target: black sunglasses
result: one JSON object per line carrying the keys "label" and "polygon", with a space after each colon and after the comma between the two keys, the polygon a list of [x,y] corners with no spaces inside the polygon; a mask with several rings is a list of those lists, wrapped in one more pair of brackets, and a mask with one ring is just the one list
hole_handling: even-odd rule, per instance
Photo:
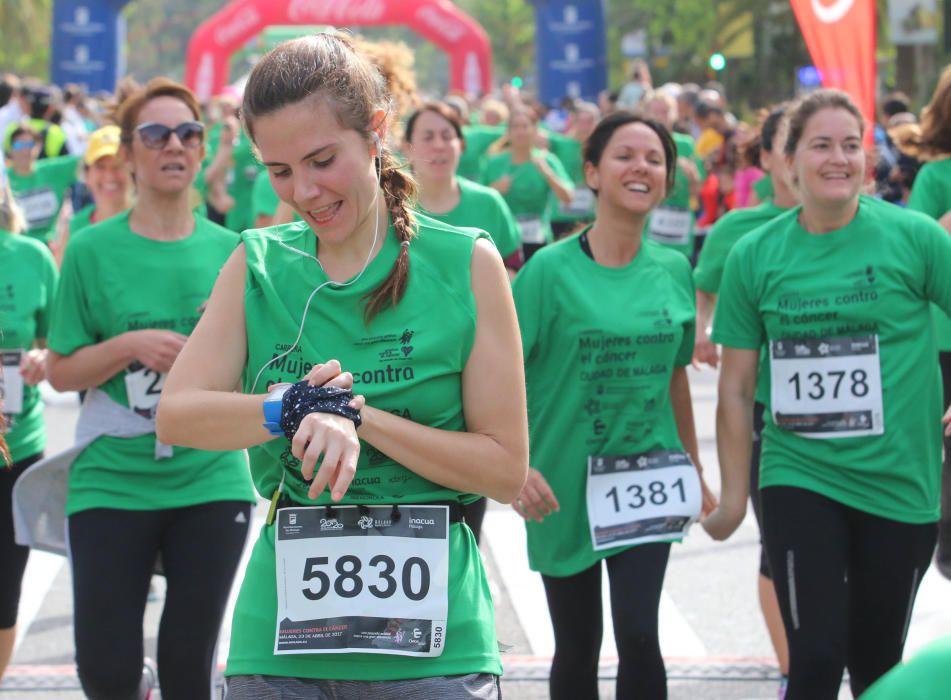
{"label": "black sunglasses", "polygon": [[184,122],[173,128],[167,126],[163,124],[151,122],[139,125],[135,130],[139,135],[143,145],[150,149],[158,150],[164,148],[168,143],[173,132],[185,148],[197,148],[202,144],[204,133],[204,124],[194,121]]}

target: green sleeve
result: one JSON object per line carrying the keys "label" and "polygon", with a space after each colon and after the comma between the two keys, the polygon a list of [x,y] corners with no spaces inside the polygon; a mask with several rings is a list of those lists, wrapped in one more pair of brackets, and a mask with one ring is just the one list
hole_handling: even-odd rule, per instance
{"label": "green sleeve", "polygon": [[94,323],[91,304],[87,294],[92,285],[84,280],[83,257],[77,241],[71,246],[67,246],[58,289],[52,309],[48,339],[48,345],[50,349],[62,355],[68,355],[80,348],[100,341]]}
{"label": "green sleeve", "polygon": [[746,244],[748,238],[736,246],[728,257],[720,288],[720,293],[714,316],[712,339],[715,343],[734,348],[759,350],[765,338],[765,331],[752,286],[753,278],[750,262],[752,249]]}
{"label": "green sleeve", "polygon": [[544,275],[540,261],[536,260],[523,267],[516,276],[513,282],[513,295],[522,338],[523,354],[526,363],[530,360],[539,344],[539,338],[543,324],[541,316],[545,307],[544,300]]}
{"label": "green sleeve", "polygon": [[273,217],[280,202],[279,198],[274,191],[267,171],[262,171],[256,178],[253,188],[252,195],[252,225],[256,225],[255,223],[258,217],[263,215]]}
{"label": "green sleeve", "polygon": [[730,251],[730,242],[725,239],[723,222],[724,217],[716,222],[707,236],[700,253],[693,275],[693,279],[697,288],[710,294],[718,294],[724,271],[726,259]]}
{"label": "green sleeve", "polygon": [[498,154],[489,158],[486,165],[484,173],[484,181],[487,186],[499,179],[504,173],[507,160],[505,154]]}
{"label": "green sleeve", "polygon": [[936,220],[940,218],[951,208],[951,204],[942,195],[948,185],[939,181],[936,169],[927,163],[921,170],[915,180],[907,205],[909,209],[921,212]]}
{"label": "green sleeve", "polygon": [[40,248],[42,258],[41,262],[43,282],[45,297],[37,314],[36,323],[36,338],[45,339],[49,333],[50,319],[56,296],[59,275],[54,258],[48,248],[44,246]]}
{"label": "green sleeve", "polygon": [[935,222],[931,221],[921,221],[926,228],[921,237],[924,244],[922,255],[925,268],[925,297],[944,310],[945,314],[951,315],[951,275],[949,271],[951,267],[951,235]]}
{"label": "green sleeve", "polygon": [[502,257],[505,258],[517,251],[521,245],[521,237],[519,228],[513,214],[501,194],[492,189],[492,195],[498,206],[498,216],[497,229],[492,234]]}

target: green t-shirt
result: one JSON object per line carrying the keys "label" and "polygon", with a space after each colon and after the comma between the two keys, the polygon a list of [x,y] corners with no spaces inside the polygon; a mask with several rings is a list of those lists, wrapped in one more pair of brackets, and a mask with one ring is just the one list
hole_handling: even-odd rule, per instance
{"label": "green t-shirt", "polygon": [[525,360],[532,465],[544,475],[560,504],[560,511],[547,516],[542,523],[527,522],[529,565],[545,575],[569,576],[624,548],[595,551],[592,546],[585,496],[588,456],[625,455],[664,449],[682,449],[671,405],[669,387],[674,368],[690,364],[694,347],[695,302],[689,262],[682,256],[646,239],[634,260],[623,268],[608,268],[597,263],[583,252],[576,234],[539,251],[514,278],[513,291],[522,335]]}
{"label": "green t-shirt", "polygon": [[[400,248],[391,226],[381,249],[357,282],[348,286],[326,286],[313,298],[300,348],[281,357],[296,339],[309,293],[328,279],[314,261],[279,244],[314,255],[317,238],[304,222],[243,232],[248,268],[245,295],[249,361],[242,382],[248,393],[260,371],[255,393],[261,394],[276,382],[298,381],[314,364],[336,358],[354,375],[354,391],[365,395],[368,404],[430,427],[453,431],[465,431],[461,378],[475,337],[476,311],[470,280],[471,254],[479,232],[453,228],[422,216],[410,250],[410,271],[404,299],[365,323],[363,297],[386,279]],[[236,606],[227,675],[258,674],[286,677],[386,680],[475,673],[501,674],[491,598],[477,548],[469,528],[458,522],[449,527],[449,608],[444,650],[440,657],[425,658],[357,653],[273,655],[277,601],[273,526],[264,526],[252,555]],[[343,504],[401,504],[451,500],[468,502],[476,498],[430,482],[363,442],[356,475]],[[261,496],[270,497],[286,473],[285,492],[297,503],[310,504],[297,465],[282,467],[281,455],[290,444],[283,436],[249,450],[253,480]],[[432,310],[435,299],[443,305],[437,314]],[[329,503],[326,490],[316,503]]]}
{"label": "green t-shirt", "polygon": [[[738,242],[727,260],[714,322],[713,341],[732,348],[758,349],[769,344],[773,391],[763,437],[761,487],[784,485],[811,490],[863,511],[902,522],[925,523],[938,519],[941,457],[941,398],[930,302],[951,311],[951,238],[930,218],[863,195],[854,219],[841,229],[820,235],[808,234],[798,223],[800,208],[792,209]],[[836,437],[836,430],[863,432],[856,436]],[[778,408],[776,392],[780,392],[783,405]],[[781,428],[772,412],[780,414]]]}
{"label": "green t-shirt", "polygon": [[[164,329],[188,335],[196,324],[221,267],[238,243],[237,235],[197,216],[194,232],[185,239],[167,242],[152,240],[133,233],[129,227],[129,211],[87,228],[66,247],[60,288],[53,311],[48,347],[63,355],[133,330]],[[244,455],[240,452],[215,452],[176,447],[172,458],[155,460],[155,433],[128,439],[100,437],[87,447],[75,461],[70,472],[67,515],[98,507],[138,510],[164,509],[225,500],[253,501]],[[126,374],[143,368],[136,362],[98,387],[118,403],[129,407]],[[161,376],[148,370],[144,377],[153,393]]]}
{"label": "green t-shirt", "polygon": [[[234,199],[235,204],[225,215],[226,228],[236,232],[255,227],[255,220],[252,214],[252,207],[247,207],[247,202],[252,201],[257,176],[263,168],[254,155],[251,141],[242,129],[232,153],[234,164],[226,173],[225,180],[228,194]],[[219,147],[221,126],[220,122],[210,128],[207,140],[206,158],[203,167],[203,173],[216,156]],[[202,181],[202,194],[206,196],[206,188]]]}
{"label": "green t-shirt", "polygon": [[27,235],[47,243],[54,237],[56,220],[60,211],[66,191],[77,179],[77,169],[80,158],[73,156],[64,156],[39,160],[34,163],[34,170],[30,175],[24,176],[16,174],[10,166],[7,171],[9,176],[11,189],[27,220]]}
{"label": "green t-shirt", "polygon": [[693,274],[694,281],[697,288],[714,295],[718,294],[723,273],[728,255],[737,241],[753,230],[787,211],[787,209],[776,206],[771,199],[752,208],[736,209],[729,212],[717,220],[707,235]]}
{"label": "green t-shirt", "polygon": [[[675,170],[674,187],[663,202],[652,212],[644,226],[644,236],[680,252],[689,258],[693,255],[694,247],[696,217],[691,207],[689,180],[678,163]],[[692,160],[698,169],[701,182],[704,177],[704,169],[702,160],[696,156],[695,143],[691,136],[673,131],[672,136],[676,146],[678,158],[686,158]]]}
{"label": "green t-shirt", "polygon": [[[53,257],[47,246],[35,240],[0,230],[0,269],[3,273],[0,282],[0,349],[25,351],[33,347],[35,340],[47,338],[50,315],[56,289],[58,273]],[[6,413],[9,429],[6,435],[13,461],[17,462],[42,452],[46,444],[46,430],[43,414],[43,404],[38,387],[23,385],[22,390],[22,406],[18,414]]]}
{"label": "green t-shirt", "polygon": [[594,219],[595,201],[595,196],[586,183],[584,175],[582,145],[578,140],[551,131],[548,135],[550,150],[562,163],[566,171],[574,184],[574,194],[570,204],[557,203],[551,219],[556,222],[574,222]]}
{"label": "green t-shirt", "polygon": [[89,204],[80,210],[71,217],[69,223],[69,228],[70,236],[87,227],[92,225],[91,217],[95,210],[95,204]]}
{"label": "green t-shirt", "polygon": [[775,192],[771,176],[767,174],[755,182],[752,187],[754,193],[756,194],[759,201],[763,202],[774,197]]}
{"label": "green t-shirt", "polygon": [[[550,224],[552,213],[558,205],[558,200],[544,177],[530,160],[520,164],[512,164],[512,153],[507,151],[490,158],[486,170],[486,183],[490,184],[505,176],[511,177],[511,184],[508,192],[502,195],[519,224],[522,234],[522,242],[532,243],[552,242],[553,236]],[[568,186],[572,188],[572,182],[561,162],[551,152],[535,150],[532,155],[542,155],[553,172]]]}
{"label": "green t-shirt", "polygon": [[[777,206],[770,199],[755,207],[732,210],[718,220],[707,235],[693,274],[694,281],[697,288],[714,295],[718,294],[726,262],[730,252],[738,240],[758,227],[767,223],[788,210]],[[769,357],[766,347],[761,351],[757,382],[756,400],[764,404],[768,404],[770,383],[769,368]]]}
{"label": "green t-shirt", "polygon": [[951,700],[951,636],[946,636],[931,643],[908,661],[897,666],[877,681],[860,696],[860,700]]}
{"label": "green t-shirt", "polygon": [[504,199],[495,189],[474,183],[459,176],[457,181],[460,192],[460,200],[456,207],[445,213],[435,214],[418,207],[421,212],[432,218],[454,227],[470,227],[479,229],[488,233],[503,257],[507,257],[518,250],[521,242],[518,226]]}
{"label": "green t-shirt", "polygon": [[[921,212],[937,220],[951,210],[951,162],[951,158],[926,163],[918,172],[907,205],[909,209]],[[932,309],[937,333],[939,351],[951,351],[951,318],[933,305]]]}
{"label": "green t-shirt", "polygon": [[464,147],[457,168],[457,175],[464,177],[475,182],[486,183],[485,172],[488,159],[487,152],[490,147],[504,135],[505,131],[505,126],[469,125],[464,125],[463,130]]}

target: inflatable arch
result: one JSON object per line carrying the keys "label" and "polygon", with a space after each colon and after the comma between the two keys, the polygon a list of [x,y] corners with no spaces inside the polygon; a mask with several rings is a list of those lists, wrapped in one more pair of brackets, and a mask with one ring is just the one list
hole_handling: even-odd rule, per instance
{"label": "inflatable arch", "polygon": [[393,25],[404,25],[438,46],[448,54],[450,66],[450,89],[472,94],[488,93],[491,88],[491,51],[488,38],[481,26],[462,12],[449,0],[233,0],[198,27],[189,44],[186,59],[186,82],[202,101],[218,94],[227,83],[230,56],[269,25],[322,24],[343,27]]}

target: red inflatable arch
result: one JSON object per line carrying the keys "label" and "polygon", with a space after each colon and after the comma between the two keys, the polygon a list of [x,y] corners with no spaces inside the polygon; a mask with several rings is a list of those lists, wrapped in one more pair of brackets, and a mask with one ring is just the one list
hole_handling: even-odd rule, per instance
{"label": "red inflatable arch", "polygon": [[270,25],[323,24],[341,27],[395,25],[407,26],[448,53],[450,65],[450,89],[472,94],[486,93],[491,90],[491,50],[487,35],[480,25],[462,12],[449,0],[233,0],[197,28],[188,46],[186,62],[186,82],[202,102],[219,93],[227,83],[230,57],[248,41]]}

